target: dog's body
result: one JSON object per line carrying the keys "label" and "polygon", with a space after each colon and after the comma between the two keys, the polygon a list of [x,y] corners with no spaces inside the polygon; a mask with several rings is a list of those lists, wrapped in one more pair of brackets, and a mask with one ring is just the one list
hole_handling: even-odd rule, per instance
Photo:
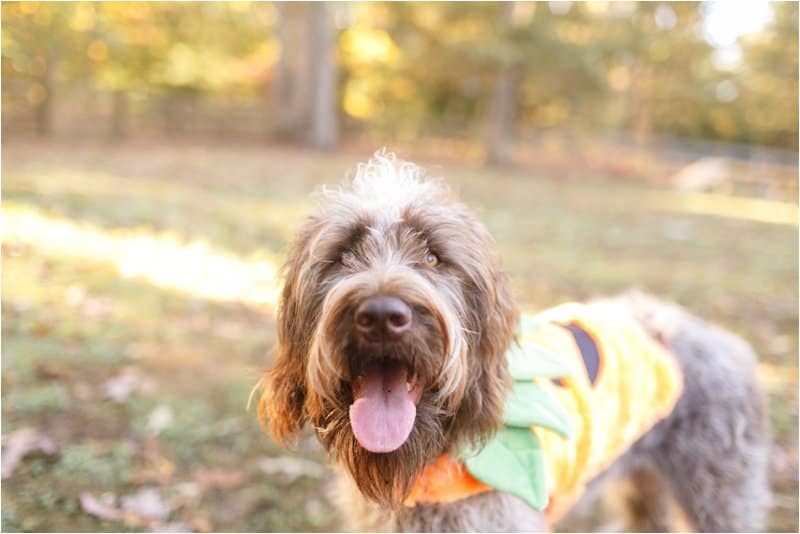
{"label": "dog's body", "polygon": [[[321,210],[307,221],[291,252],[279,316],[279,342],[276,365],[267,376],[259,410],[272,435],[281,442],[293,437],[308,420],[337,464],[341,479],[337,496],[353,529],[419,531],[527,531],[548,529],[544,515],[510,494],[492,491],[444,504],[402,504],[422,470],[440,455],[484,444],[502,424],[503,406],[510,381],[504,353],[513,340],[517,316],[508,281],[491,250],[491,240],[482,225],[438,183],[422,180],[418,168],[381,153],[359,171],[350,188],[327,193]],[[684,389],[672,412],[642,437],[590,486],[598,487],[603,479],[622,475],[639,482],[640,495],[653,515],[650,530],[665,528],[656,505],[669,487],[695,528],[704,531],[760,530],[769,495],[767,483],[768,430],[762,397],[755,382],[755,355],[744,342],[669,305],[637,293],[590,305],[631,314],[648,335],[671,351],[681,368]]]}

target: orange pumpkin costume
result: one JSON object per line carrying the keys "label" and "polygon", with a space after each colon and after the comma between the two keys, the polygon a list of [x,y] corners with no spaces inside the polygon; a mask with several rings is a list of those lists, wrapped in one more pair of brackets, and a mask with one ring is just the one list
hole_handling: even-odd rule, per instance
{"label": "orange pumpkin costume", "polygon": [[[571,432],[568,438],[550,429],[537,425],[528,427],[538,441],[544,468],[546,514],[551,521],[557,521],[581,495],[587,482],[607,467],[655,424],[671,412],[682,390],[682,376],[674,357],[663,347],[647,335],[633,318],[604,307],[570,303],[548,310],[534,317],[525,317],[519,339],[523,358],[537,358],[536,351],[543,349],[574,370],[568,377],[539,376],[531,379],[565,410]],[[473,475],[462,460],[443,455],[426,468],[413,487],[405,503],[409,505],[452,502],[495,488]],[[520,377],[511,365],[512,376],[519,381]],[[505,466],[497,465],[498,474],[503,471]],[[520,349],[516,349],[515,357],[520,358]],[[513,474],[513,469],[505,467],[508,474]]]}

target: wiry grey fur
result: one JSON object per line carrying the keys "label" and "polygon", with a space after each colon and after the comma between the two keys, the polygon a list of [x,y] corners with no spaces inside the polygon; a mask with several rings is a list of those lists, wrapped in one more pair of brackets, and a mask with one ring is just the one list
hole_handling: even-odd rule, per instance
{"label": "wiry grey fur", "polygon": [[[663,486],[639,484],[639,498],[652,515],[639,528],[650,531],[663,531],[669,527],[669,518],[655,513],[665,505],[667,497],[661,489],[666,488],[679,503],[688,519],[697,531],[749,532],[762,530],[770,498],[767,475],[770,437],[764,399],[756,382],[756,357],[749,345],[734,335],[700,320],[677,307],[637,292],[632,292],[617,298],[593,302],[594,306],[623,307],[632,313],[649,334],[669,348],[679,361],[684,377],[684,390],[672,414],[655,426],[588,487],[584,500],[592,500],[599,494],[605,481],[613,477],[631,477],[635,481],[663,481]],[[356,530],[423,532],[479,532],[540,531],[549,529],[543,516],[512,496],[494,492],[473,497],[452,504],[403,508],[395,512],[380,509],[362,498],[344,475],[337,493],[350,527]]]}

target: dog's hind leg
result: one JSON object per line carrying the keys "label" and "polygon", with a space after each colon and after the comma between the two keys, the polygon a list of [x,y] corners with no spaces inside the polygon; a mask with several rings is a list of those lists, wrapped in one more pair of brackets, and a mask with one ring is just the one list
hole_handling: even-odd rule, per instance
{"label": "dog's hind leg", "polygon": [[628,479],[631,490],[626,499],[626,504],[630,525],[634,532],[667,532],[671,530],[673,510],[673,502],[671,498],[671,492],[664,479],[658,472],[651,470],[637,470]]}
{"label": "dog's hind leg", "polygon": [[669,482],[678,501],[697,531],[757,531],[763,528],[764,515],[770,498],[768,483],[769,429],[764,400],[756,381],[756,358],[751,348],[740,338],[704,322],[673,306],[639,295],[631,298],[636,316],[651,335],[663,342],[676,357],[682,369],[684,382],[683,393],[671,415],[659,424],[642,440],[655,464]]}
{"label": "dog's hind leg", "polygon": [[712,406],[691,414],[689,418],[676,422],[669,430],[669,437],[655,454],[662,472],[669,482],[676,497],[696,530],[705,532],[758,531],[763,528],[764,515],[769,499],[767,476],[768,445],[760,434],[761,430],[759,409],[743,400],[739,405],[729,404],[725,408],[732,409],[734,413],[720,413]]}

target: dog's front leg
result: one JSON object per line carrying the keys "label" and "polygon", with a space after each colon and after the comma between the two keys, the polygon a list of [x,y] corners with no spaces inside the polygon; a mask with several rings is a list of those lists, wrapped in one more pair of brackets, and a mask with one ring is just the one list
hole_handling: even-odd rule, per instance
{"label": "dog's front leg", "polygon": [[394,514],[394,526],[396,530],[407,532],[546,532],[550,530],[543,514],[534,510],[518,498],[501,492],[487,492],[448,504],[422,505],[404,508]]}
{"label": "dog's front leg", "polygon": [[521,500],[508,494],[493,491],[477,495],[450,504],[420,505],[409,507],[402,506],[395,510],[385,508],[367,499],[360,493],[350,477],[342,469],[336,469],[337,475],[331,498],[339,506],[345,531],[374,532],[548,532],[550,529],[543,513],[534,510]]}

